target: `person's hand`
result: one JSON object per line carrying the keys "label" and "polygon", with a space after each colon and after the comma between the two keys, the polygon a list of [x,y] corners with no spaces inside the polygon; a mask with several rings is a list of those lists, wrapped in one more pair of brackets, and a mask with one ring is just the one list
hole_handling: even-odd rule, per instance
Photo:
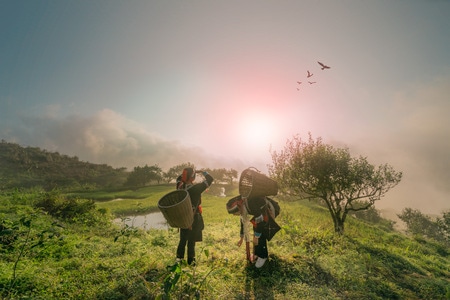
{"label": "person's hand", "polygon": [[253,243],[256,247],[258,244],[259,238],[255,236],[253,238]]}
{"label": "person's hand", "polygon": [[238,242],[237,241],[237,246],[240,247],[242,245],[243,241],[243,237],[242,236]]}

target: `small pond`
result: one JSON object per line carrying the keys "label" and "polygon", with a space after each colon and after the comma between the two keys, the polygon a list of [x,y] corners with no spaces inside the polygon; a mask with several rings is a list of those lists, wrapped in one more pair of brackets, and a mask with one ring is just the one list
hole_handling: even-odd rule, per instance
{"label": "small pond", "polygon": [[[151,229],[168,229],[169,227],[166,220],[161,212],[153,212],[145,215],[141,215],[129,216],[125,218],[125,224],[131,227],[136,227],[141,228],[146,230]],[[121,218],[116,218],[113,222],[120,224],[123,222]]]}

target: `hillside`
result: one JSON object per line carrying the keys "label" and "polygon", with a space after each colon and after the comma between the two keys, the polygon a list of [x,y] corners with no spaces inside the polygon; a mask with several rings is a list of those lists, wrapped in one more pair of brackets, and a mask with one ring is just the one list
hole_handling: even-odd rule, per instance
{"label": "hillside", "polygon": [[[206,192],[202,200],[205,224],[203,242],[197,244],[198,266],[174,265],[179,232],[175,229],[143,231],[123,224],[115,225],[111,221],[117,209],[122,210],[122,204],[137,209],[145,205],[156,207],[161,196],[173,189],[169,186],[159,186],[131,192],[141,195],[147,190],[148,196],[117,201],[102,202],[93,207],[87,202],[73,200],[68,206],[62,195],[40,193],[30,194],[0,194],[1,235],[0,254],[0,294],[7,299],[153,299],[194,299],[198,296],[207,299],[450,299],[450,251],[446,246],[422,237],[410,237],[390,229],[382,222],[371,223],[357,218],[348,218],[345,235],[339,236],[333,233],[332,223],[326,209],[312,202],[289,202],[277,196],[282,211],[277,221],[283,228],[269,243],[269,260],[263,268],[257,269],[245,264],[245,250],[236,246],[239,236],[239,218],[225,212],[225,202],[232,196],[232,192],[225,199]],[[42,208],[50,212],[44,214]]]}
{"label": "hillside", "polygon": [[27,188],[39,186],[49,190],[56,187],[61,188],[78,188],[88,185],[102,188],[109,187],[116,187],[121,185],[125,182],[127,174],[125,168],[116,169],[104,164],[96,164],[79,161],[78,156],[71,157],[55,152],[51,152],[35,147],[23,147],[17,144],[5,142],[3,139],[0,144],[0,190],[15,188]]}

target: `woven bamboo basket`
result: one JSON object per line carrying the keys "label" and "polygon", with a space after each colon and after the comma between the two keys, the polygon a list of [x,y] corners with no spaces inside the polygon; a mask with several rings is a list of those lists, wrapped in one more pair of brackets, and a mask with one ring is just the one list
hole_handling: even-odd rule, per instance
{"label": "woven bamboo basket", "polygon": [[278,192],[278,186],[277,182],[268,177],[257,170],[253,170],[252,168],[247,168],[241,173],[239,181],[239,192],[242,197],[247,198],[253,197],[264,196],[276,195]]}
{"label": "woven bamboo basket", "polygon": [[177,190],[169,193],[162,197],[158,202],[158,207],[167,221],[171,227],[182,228],[188,228],[192,225],[193,221],[193,211],[189,194],[186,190]]}

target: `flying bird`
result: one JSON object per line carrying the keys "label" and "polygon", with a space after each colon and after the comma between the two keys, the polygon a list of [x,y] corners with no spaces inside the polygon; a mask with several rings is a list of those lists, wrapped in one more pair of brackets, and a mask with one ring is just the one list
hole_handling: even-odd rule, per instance
{"label": "flying bird", "polygon": [[317,82],[314,82],[308,81],[309,84],[315,84]]}
{"label": "flying bird", "polygon": [[321,70],[328,69],[330,69],[330,67],[325,65],[325,64],[322,63],[318,61],[318,64],[322,67]]}
{"label": "flying bird", "polygon": [[314,75],[311,73],[310,72],[308,69],[307,74],[307,78],[308,78],[310,77]]}

